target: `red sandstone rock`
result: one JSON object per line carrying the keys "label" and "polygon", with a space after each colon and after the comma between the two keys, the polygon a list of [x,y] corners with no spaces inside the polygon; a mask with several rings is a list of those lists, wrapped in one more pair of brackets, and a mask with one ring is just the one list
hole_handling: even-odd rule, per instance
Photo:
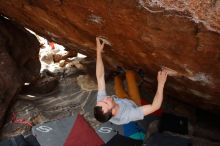
{"label": "red sandstone rock", "polygon": [[156,73],[162,66],[167,67],[177,72],[182,77],[170,77],[167,83],[166,94],[170,95],[183,101],[199,107],[215,111],[220,111],[220,101],[219,97],[220,93],[219,86],[220,88],[220,36],[219,32],[220,28],[220,7],[219,1],[205,0],[207,1],[194,0],[190,1],[182,0],[147,0],[101,1],[92,0],[88,1],[83,0],[67,1],[59,0],[61,1],[41,0],[36,1],[16,0],[0,1],[0,12],[9,18],[31,29],[47,38],[74,50],[75,49],[88,56],[95,58],[95,36],[104,36],[112,45],[112,47],[105,47],[104,57],[106,68],[111,68],[119,65],[128,68],[136,69],[141,68],[146,71],[146,80],[148,83],[147,90],[153,93],[151,84],[155,84]]}

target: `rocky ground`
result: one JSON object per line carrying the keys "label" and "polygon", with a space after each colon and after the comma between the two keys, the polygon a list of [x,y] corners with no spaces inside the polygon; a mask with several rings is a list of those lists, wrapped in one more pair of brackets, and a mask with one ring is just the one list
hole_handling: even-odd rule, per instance
{"label": "rocky ground", "polygon": [[74,114],[78,111],[84,114],[86,118],[90,121],[91,125],[96,126],[98,123],[93,119],[92,110],[86,110],[85,106],[89,101],[92,107],[96,98],[95,96],[96,92],[96,85],[94,81],[89,78],[89,76],[84,73],[80,70],[76,70],[71,73],[68,77],[60,78],[47,76],[42,78],[35,86],[27,89],[17,96],[17,100],[11,108],[8,114],[7,122],[4,126],[1,133],[1,138],[10,137],[19,134],[24,134],[29,131],[30,131],[31,127],[26,124],[15,123],[17,122],[15,120],[13,123],[12,118],[13,114],[15,114],[17,119],[24,119],[32,123],[33,125],[53,120],[62,118]]}

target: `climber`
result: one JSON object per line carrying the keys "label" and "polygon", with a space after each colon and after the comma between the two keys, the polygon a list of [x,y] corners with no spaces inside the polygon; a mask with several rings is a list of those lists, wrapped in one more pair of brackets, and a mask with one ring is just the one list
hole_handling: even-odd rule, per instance
{"label": "climber", "polygon": [[[95,107],[94,108],[94,115],[96,119],[100,122],[107,122],[108,120],[113,123],[118,125],[123,124],[129,123],[131,121],[135,121],[140,120],[144,118],[144,116],[148,115],[158,110],[161,106],[163,99],[163,91],[165,83],[167,78],[167,74],[168,74],[166,70],[158,71],[157,78],[158,82],[157,91],[153,100],[152,104],[144,105],[141,106],[138,102],[137,98],[135,98],[137,102],[135,104],[134,100],[129,100],[134,96],[138,96],[137,89],[136,89],[132,89],[137,87],[137,86],[133,85],[136,84],[134,80],[132,86],[131,84],[130,88],[135,91],[130,91],[129,94],[130,99],[125,98],[123,98],[128,95],[124,94],[124,97],[118,98],[120,97],[118,96],[123,96],[123,94],[116,96],[117,94],[116,95],[108,96],[106,93],[106,89],[104,75],[104,67],[102,59],[102,53],[105,43],[106,42],[101,42],[101,41],[97,36],[96,40],[97,50],[96,72],[96,74],[98,85],[97,102]],[[134,76],[132,71],[126,71],[126,76]],[[116,77],[115,81],[119,81],[118,82],[117,84],[121,82]],[[128,89],[129,91],[129,81],[128,83]]]}

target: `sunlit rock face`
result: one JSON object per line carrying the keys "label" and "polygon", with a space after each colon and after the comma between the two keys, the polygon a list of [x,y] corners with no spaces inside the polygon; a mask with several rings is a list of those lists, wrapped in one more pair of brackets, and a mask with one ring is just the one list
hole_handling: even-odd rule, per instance
{"label": "sunlit rock face", "polygon": [[15,94],[19,92],[22,86],[26,82],[31,82],[38,76],[40,69],[40,63],[38,57],[39,47],[40,45],[38,41],[35,36],[31,34],[22,27],[1,17],[0,20],[0,77],[0,126],[3,121],[3,117],[8,106]]}
{"label": "sunlit rock face", "polygon": [[153,94],[152,86],[156,84],[156,72],[162,67],[166,67],[175,71],[178,76],[169,78],[166,87],[166,94],[198,107],[214,111],[220,111],[220,101],[219,97],[220,93],[219,86],[220,88],[220,33],[220,8],[219,1],[208,0],[204,1],[196,0],[191,1],[158,0],[144,0],[104,1],[99,1],[91,0],[87,1],[81,0],[70,1],[40,0],[36,1],[28,0],[9,0],[0,2],[0,12],[5,16],[31,29],[47,38],[74,50],[75,49],[88,56],[95,58],[95,36],[103,36],[113,45],[105,48],[103,57],[106,65],[106,69],[112,69],[118,65],[125,68],[134,69],[142,68],[146,72],[145,79],[148,84],[146,89],[149,93]]}

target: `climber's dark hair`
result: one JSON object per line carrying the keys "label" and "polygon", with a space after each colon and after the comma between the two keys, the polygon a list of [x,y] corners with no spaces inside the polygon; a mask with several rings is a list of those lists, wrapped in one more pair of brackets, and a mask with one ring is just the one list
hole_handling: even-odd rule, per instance
{"label": "climber's dark hair", "polygon": [[111,120],[112,115],[112,111],[111,110],[105,113],[103,111],[101,106],[95,106],[94,109],[94,116],[98,121],[102,123],[107,122],[110,118]]}

